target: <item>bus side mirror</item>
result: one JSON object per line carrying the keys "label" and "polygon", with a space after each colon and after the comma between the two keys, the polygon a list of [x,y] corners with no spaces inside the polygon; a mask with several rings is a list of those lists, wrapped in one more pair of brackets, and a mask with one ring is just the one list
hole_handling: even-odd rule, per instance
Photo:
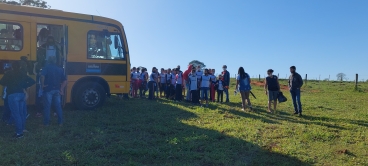
{"label": "bus side mirror", "polygon": [[114,45],[115,49],[118,49],[119,45],[119,40],[116,34],[114,37]]}

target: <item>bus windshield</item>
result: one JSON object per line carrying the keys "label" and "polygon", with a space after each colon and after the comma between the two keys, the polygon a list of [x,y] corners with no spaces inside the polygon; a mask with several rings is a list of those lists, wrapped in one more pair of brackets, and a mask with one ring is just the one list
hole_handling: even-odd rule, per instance
{"label": "bus windshield", "polygon": [[124,59],[123,49],[121,39],[121,35],[117,33],[108,33],[110,34],[106,35],[103,33],[95,31],[92,31],[88,33],[88,58],[91,59],[121,59],[119,60]]}

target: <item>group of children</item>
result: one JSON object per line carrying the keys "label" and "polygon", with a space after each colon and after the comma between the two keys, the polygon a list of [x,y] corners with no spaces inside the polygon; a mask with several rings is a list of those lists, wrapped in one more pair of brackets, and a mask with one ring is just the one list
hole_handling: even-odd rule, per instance
{"label": "group of children", "polygon": [[148,99],[161,98],[165,97],[167,99],[173,100],[178,102],[183,101],[183,94],[185,97],[185,101],[203,106],[205,102],[207,107],[209,101],[216,102],[215,95],[217,91],[217,102],[223,102],[223,95],[224,91],[229,85],[225,86],[222,73],[216,77],[215,73],[215,69],[206,69],[202,70],[201,66],[194,67],[193,65],[189,65],[187,70],[183,73],[180,69],[180,65],[172,69],[163,69],[162,67],[160,72],[158,72],[156,67],[153,67],[151,74],[149,75],[146,68],[139,68],[133,67],[131,71],[131,89],[130,94],[132,98],[145,98],[145,94],[149,89],[149,95]]}

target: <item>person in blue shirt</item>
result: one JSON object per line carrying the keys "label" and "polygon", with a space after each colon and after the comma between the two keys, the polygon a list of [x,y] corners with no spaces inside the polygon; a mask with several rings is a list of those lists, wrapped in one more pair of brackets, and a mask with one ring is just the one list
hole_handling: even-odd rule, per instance
{"label": "person in blue shirt", "polygon": [[241,95],[242,101],[242,110],[244,111],[246,108],[246,100],[251,112],[253,110],[252,107],[249,96],[251,88],[250,82],[250,78],[249,74],[245,72],[243,67],[240,67],[238,71],[238,75],[236,80],[237,80],[235,91],[237,91],[239,87],[239,90]]}
{"label": "person in blue shirt", "polygon": [[155,67],[153,67],[152,72],[150,75],[148,84],[149,90],[149,95],[148,99],[150,100],[154,100],[155,98],[155,87],[157,87],[158,77],[157,72],[157,68]]}
{"label": "person in blue shirt", "polygon": [[41,76],[40,81],[41,79],[41,86],[43,87],[44,105],[44,119],[43,123],[45,126],[49,126],[50,122],[50,113],[51,105],[54,105],[58,118],[58,122],[59,126],[62,126],[63,122],[63,118],[61,104],[61,96],[64,95],[64,89],[66,85],[66,78],[64,74],[63,69],[57,66],[56,62],[56,58],[55,56],[51,56],[48,60],[48,64],[42,69]]}
{"label": "person in blue shirt", "polygon": [[208,94],[210,86],[211,78],[211,76],[209,74],[209,70],[207,69],[206,68],[203,76],[201,76],[200,81],[201,98],[202,105],[205,100],[206,102],[206,107],[208,107]]}

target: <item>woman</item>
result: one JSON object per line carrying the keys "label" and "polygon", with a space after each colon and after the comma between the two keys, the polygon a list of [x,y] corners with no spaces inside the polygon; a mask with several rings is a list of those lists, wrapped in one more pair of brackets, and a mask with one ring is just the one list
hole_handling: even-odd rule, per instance
{"label": "woman", "polygon": [[142,68],[141,71],[139,81],[140,89],[139,94],[140,92],[140,97],[143,98],[144,98],[147,88],[147,85],[148,73],[147,73],[145,68]]}
{"label": "woman", "polygon": [[265,94],[268,95],[268,112],[272,113],[271,106],[272,100],[274,105],[274,110],[272,111],[276,111],[277,103],[277,97],[280,90],[280,87],[279,82],[277,76],[273,75],[273,70],[271,69],[270,68],[267,72],[268,76],[265,79],[265,83],[264,87],[265,91]]}
{"label": "woman", "polygon": [[237,80],[235,91],[236,92],[238,88],[240,92],[242,100],[242,110],[244,111],[246,108],[245,101],[246,99],[251,112],[253,110],[252,107],[249,96],[251,88],[250,83],[250,75],[245,72],[243,67],[240,67],[238,71],[238,75],[236,80]]}
{"label": "woman", "polygon": [[154,100],[155,96],[155,88],[157,85],[158,80],[157,69],[156,67],[153,67],[152,72],[150,75],[148,84],[149,90],[149,98],[147,99],[151,100]]}
{"label": "woman", "polygon": [[7,87],[6,91],[8,100],[9,108],[11,112],[11,117],[14,119],[16,128],[16,133],[15,138],[22,138],[23,136],[23,132],[26,131],[25,129],[26,113],[27,112],[26,105],[26,101],[28,97],[27,91],[26,90],[36,82],[31,78],[27,76],[27,74],[21,71],[21,67],[19,62],[17,62],[12,65],[13,69],[13,70],[8,72],[4,75],[0,81],[0,85],[5,86]]}

